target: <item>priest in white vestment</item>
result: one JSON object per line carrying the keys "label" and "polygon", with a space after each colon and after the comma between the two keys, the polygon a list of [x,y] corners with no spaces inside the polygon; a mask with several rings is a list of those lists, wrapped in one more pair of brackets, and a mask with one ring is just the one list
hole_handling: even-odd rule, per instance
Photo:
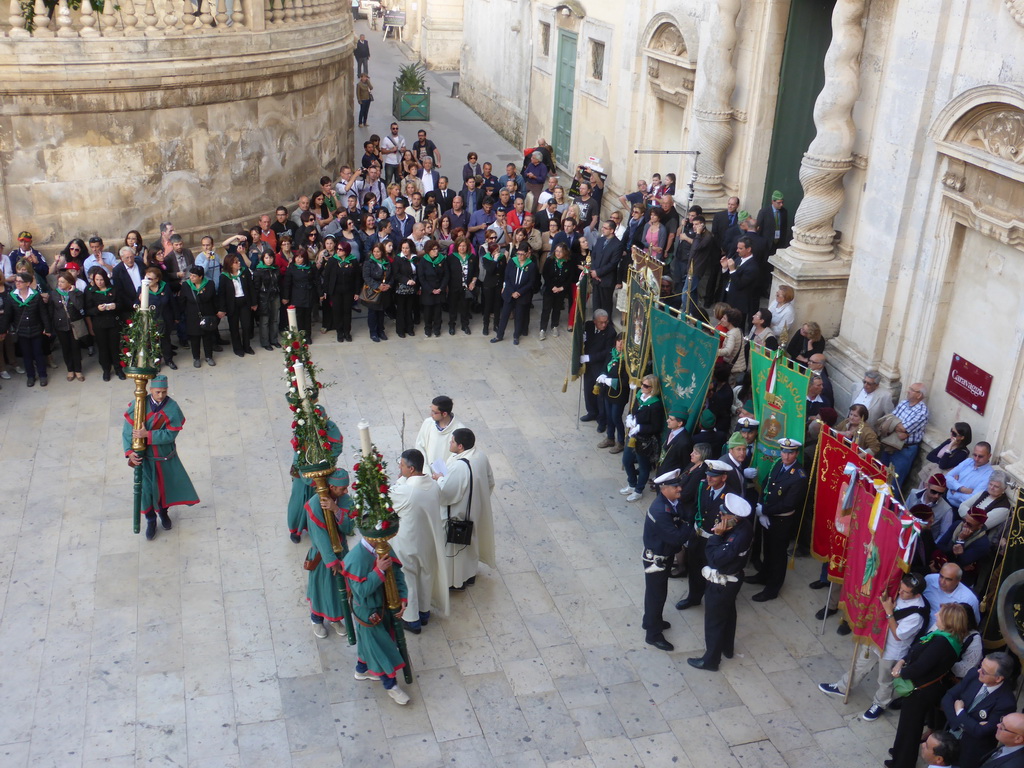
{"label": "priest in white vestment", "polygon": [[442,521],[437,513],[440,503],[439,489],[432,477],[423,474],[424,458],[421,452],[414,448],[402,453],[399,463],[401,477],[391,486],[391,497],[394,508],[399,517],[399,531],[390,543],[402,565],[408,591],[408,595],[403,622],[405,629],[417,635],[429,621],[432,609],[442,615],[448,615],[449,601],[448,586],[445,574],[445,534]]}
{"label": "priest in white vestment", "polygon": [[452,412],[453,402],[450,397],[442,395],[434,398],[431,403],[430,416],[422,424],[416,439],[415,448],[424,455],[426,467],[434,467],[436,462],[446,463],[451,454],[449,447],[452,433],[457,429],[465,427],[462,423],[455,420]]}
{"label": "priest in white vestment", "polygon": [[446,473],[435,477],[440,490],[440,515],[442,522],[450,518],[471,520],[474,525],[472,538],[468,545],[446,543],[446,560],[447,586],[459,590],[474,582],[479,562],[483,562],[492,568],[496,568],[494,536],[490,497],[494,487],[494,478],[487,456],[475,446],[475,434],[467,428],[459,428],[452,434],[450,449],[452,454],[446,464]]}

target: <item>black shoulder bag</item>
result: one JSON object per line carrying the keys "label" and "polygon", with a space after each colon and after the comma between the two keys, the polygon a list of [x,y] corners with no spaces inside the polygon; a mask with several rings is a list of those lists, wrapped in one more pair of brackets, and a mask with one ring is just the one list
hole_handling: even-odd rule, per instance
{"label": "black shoulder bag", "polygon": [[467,516],[465,520],[451,518],[451,505],[447,506],[446,537],[447,543],[463,546],[469,546],[472,539],[474,523],[469,518],[471,513],[473,489],[473,476],[471,464],[467,458],[459,460],[465,462],[470,473],[469,492],[467,508]]}

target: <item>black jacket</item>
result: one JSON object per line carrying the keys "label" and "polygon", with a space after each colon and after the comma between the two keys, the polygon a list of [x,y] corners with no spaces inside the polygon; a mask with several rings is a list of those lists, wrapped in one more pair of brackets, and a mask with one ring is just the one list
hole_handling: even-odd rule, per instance
{"label": "black jacket", "polygon": [[722,535],[714,534],[708,539],[705,550],[705,555],[708,566],[724,575],[741,576],[749,555],[753,538],[753,531],[751,517],[738,519],[735,527]]}
{"label": "black jacket", "polygon": [[6,334],[13,320],[13,303],[10,297],[10,290],[8,289],[0,293],[0,334]]}
{"label": "black jacket", "polygon": [[349,258],[344,261],[332,257],[327,260],[323,270],[323,281],[324,293],[333,300],[337,297],[347,294],[354,296],[358,293],[362,285],[362,268],[357,258]]}
{"label": "black jacket", "polygon": [[[421,290],[420,298],[422,305],[429,306],[442,303],[445,299],[450,277],[449,271],[445,258],[436,264],[432,263],[425,257],[419,260],[418,269],[418,279]],[[440,289],[440,293],[434,295],[433,291]]]}
{"label": "black jacket", "polygon": [[487,290],[501,287],[503,282],[508,259],[507,250],[500,248],[495,253],[495,257],[491,258],[481,256],[479,260],[480,278],[483,288]]}
{"label": "black jacket", "polygon": [[[544,294],[566,298],[571,295],[570,289],[575,283],[579,276],[579,271],[574,261],[571,257],[559,264],[553,256],[546,259],[542,272],[544,287]],[[551,289],[556,287],[563,288],[562,292],[554,294]]]}
{"label": "black jacket", "polygon": [[190,280],[182,287],[182,295],[187,336],[200,336],[204,333],[213,333],[216,329],[216,322],[206,329],[200,328],[200,322],[203,317],[212,317],[217,314],[217,289],[212,281],[206,280],[201,290],[197,291]]}
{"label": "black jacket", "polygon": [[113,310],[99,310],[99,304],[117,304],[116,293],[114,289],[109,289],[107,293],[101,293],[93,286],[88,286],[85,293],[85,311],[87,316],[92,318],[93,329],[103,329],[116,327],[119,317],[120,304]]}
{"label": "black jacket", "polygon": [[[505,272],[505,279],[502,296],[505,301],[524,301],[528,303],[532,295],[537,289],[539,282],[539,274],[536,262],[532,258],[522,267],[517,256],[509,260]],[[521,295],[519,299],[513,299],[512,294],[517,292]]]}
{"label": "black jacket", "polygon": [[479,261],[477,256],[471,253],[468,256],[464,273],[463,264],[457,255],[454,252],[447,257],[446,262],[449,273],[449,285],[453,291],[464,289],[471,281],[479,276]]}
{"label": "black jacket", "polygon": [[[994,691],[983,697],[975,707],[971,706],[982,687],[975,668],[945,694],[942,700],[942,709],[946,716],[948,729],[963,728],[960,744],[960,757],[957,765],[961,768],[977,768],[984,757],[998,745],[995,737],[996,727],[1003,716],[1017,710],[1012,681],[1007,679]],[[966,705],[957,716],[953,704],[959,699]]]}
{"label": "black jacket", "polygon": [[645,517],[643,535],[643,547],[652,551],[655,556],[674,557],[685,545],[689,539],[692,529],[684,523],[680,505],[674,509],[664,496],[659,492],[652,502]]}
{"label": "black jacket", "polygon": [[56,290],[51,292],[48,307],[51,314],[51,323],[55,331],[68,332],[71,328],[71,323],[84,318],[85,314],[84,294],[77,289],[72,289],[65,298]]}
{"label": "black jacket", "polygon": [[[235,304],[235,291],[232,278],[225,272],[221,273],[218,291],[219,310],[233,315]],[[243,268],[238,274],[238,278],[242,283],[244,301],[249,307],[257,305],[257,298],[254,291],[251,272]]]}
{"label": "black jacket", "polygon": [[257,302],[259,313],[274,312],[280,312],[280,298],[281,292],[279,270],[276,265],[271,267],[259,266],[253,272],[253,287]]}
{"label": "black jacket", "polygon": [[23,339],[34,338],[46,333],[52,333],[51,313],[42,299],[42,293],[38,290],[33,292],[23,305],[16,296],[13,292],[10,299],[13,305],[13,320],[10,330],[16,336]]}
{"label": "black jacket", "polygon": [[666,434],[666,442],[663,447],[661,460],[658,466],[658,475],[677,469],[683,470],[690,465],[690,455],[693,449],[693,444],[690,434],[684,426],[674,438],[667,441],[671,433]]}
{"label": "black jacket", "polygon": [[[113,268],[111,277],[118,307],[121,312],[128,312],[137,302],[138,292],[128,272],[123,263],[119,262]],[[136,258],[136,264],[140,272],[140,279],[145,277],[145,268],[141,259]]]}
{"label": "black jacket", "polygon": [[782,461],[778,460],[770,470],[765,481],[762,500],[764,514],[770,517],[794,511],[798,512],[802,510],[808,486],[808,478],[806,472],[798,463],[794,463],[789,469],[785,469]]}
{"label": "black jacket", "polygon": [[303,269],[293,263],[288,266],[284,276],[282,297],[288,304],[300,309],[311,309],[318,299],[318,283],[315,266],[305,264]]}

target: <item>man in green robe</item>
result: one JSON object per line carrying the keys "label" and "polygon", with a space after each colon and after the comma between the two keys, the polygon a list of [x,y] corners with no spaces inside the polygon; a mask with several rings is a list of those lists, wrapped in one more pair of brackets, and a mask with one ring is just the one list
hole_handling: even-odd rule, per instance
{"label": "man in green robe", "polygon": [[[295,543],[300,543],[302,531],[307,529],[307,514],[305,508],[306,502],[316,495],[315,487],[312,481],[301,477],[297,468],[305,463],[297,454],[294,456],[291,470],[292,486],[287,508],[287,521],[291,540]],[[335,460],[339,457],[343,450],[343,437],[338,427],[331,419],[327,418],[327,440],[331,446],[331,453]],[[316,405],[317,411],[326,416],[322,406]],[[295,446],[293,438],[293,452]]]}
{"label": "man in green robe", "polygon": [[[321,498],[315,493],[304,505],[312,545],[303,566],[309,573],[307,583],[307,596],[310,606],[310,617],[315,636],[322,639],[327,637],[326,621],[332,623],[338,635],[345,635],[343,602],[345,598],[341,590],[345,588],[342,576],[342,559],[348,551],[346,537],[354,532],[354,523],[348,514],[353,506],[351,498],[348,494],[349,476],[346,470],[339,468],[327,479],[330,498]],[[337,523],[342,549],[341,553],[334,553],[326,523],[325,514],[333,514]]]}
{"label": "man in green robe", "polygon": [[[343,571],[347,579],[352,600],[352,611],[357,642],[357,662],[354,675],[357,680],[380,680],[391,698],[400,705],[406,705],[410,699],[407,693],[399,687],[396,675],[405,665],[390,624],[401,620],[407,600],[407,588],[400,561],[390,556],[378,557],[372,545],[363,538],[344,558]],[[393,569],[402,606],[391,618],[387,617],[384,580],[388,568]]]}
{"label": "man in green robe", "polygon": [[[141,511],[147,518],[146,538],[151,541],[156,535],[157,514],[165,531],[173,528],[168,512],[169,507],[176,505],[194,505],[199,503],[198,495],[177,454],[175,441],[186,420],[178,404],[167,395],[167,377],[161,374],[154,377],[150,383],[146,417],[143,425],[137,427],[134,423],[134,402],[130,403],[124,415],[125,421],[122,432],[123,451],[131,468],[142,466],[142,496]],[[146,438],[148,448],[141,456],[131,449],[133,438]]]}

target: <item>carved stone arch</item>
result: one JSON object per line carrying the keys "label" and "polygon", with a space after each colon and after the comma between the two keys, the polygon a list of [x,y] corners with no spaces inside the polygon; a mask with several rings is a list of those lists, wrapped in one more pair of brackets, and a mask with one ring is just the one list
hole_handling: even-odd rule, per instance
{"label": "carved stone arch", "polygon": [[[956,97],[939,112],[929,132],[941,154],[1019,180],[1024,180],[1024,88],[1016,85],[992,84],[969,89]],[[963,167],[955,163],[950,166],[954,170]]]}
{"label": "carved stone arch", "polygon": [[697,26],[689,16],[660,12],[652,18],[638,38],[638,55],[650,50],[659,51],[682,60],[685,65],[694,68],[699,45],[699,36]]}
{"label": "carved stone arch", "polygon": [[938,141],[961,142],[969,130],[981,119],[991,114],[1008,108],[1024,112],[1024,87],[1012,84],[989,84],[968,89],[954,98],[939,112],[929,131],[932,138]]}

